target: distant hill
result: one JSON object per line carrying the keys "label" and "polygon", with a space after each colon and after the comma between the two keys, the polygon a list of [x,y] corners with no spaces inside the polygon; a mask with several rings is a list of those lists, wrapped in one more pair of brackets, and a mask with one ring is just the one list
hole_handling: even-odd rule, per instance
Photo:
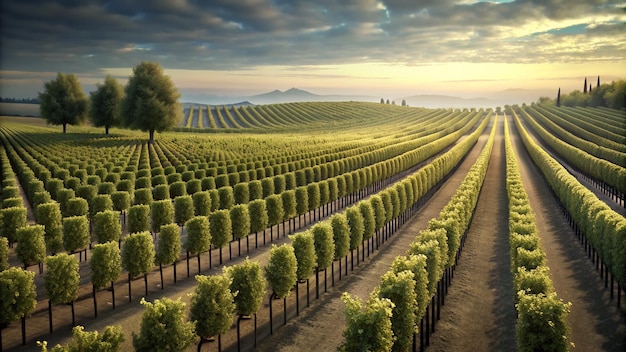
{"label": "distant hill", "polygon": [[320,95],[296,88],[292,88],[285,91],[276,90],[256,95],[248,96],[238,96],[234,97],[211,95],[195,94],[187,97],[187,101],[192,101],[196,104],[219,105],[234,105],[247,103],[257,105],[267,104],[288,103],[294,102],[353,101],[377,102],[381,99],[372,96],[360,95]]}
{"label": "distant hill", "polygon": [[[439,108],[492,107],[535,102],[542,96],[556,97],[556,92],[543,89],[520,89],[514,88],[485,94],[481,97],[471,98],[465,98],[454,96],[431,94],[420,94],[392,99],[399,106],[403,100],[410,106],[432,108]],[[284,91],[277,90],[250,96],[222,96],[203,94],[195,94],[188,96],[187,100],[196,104],[215,105],[229,105],[252,104],[256,105],[298,102],[328,102],[347,101],[380,102],[381,97],[365,95],[322,95],[296,88],[292,88]]]}

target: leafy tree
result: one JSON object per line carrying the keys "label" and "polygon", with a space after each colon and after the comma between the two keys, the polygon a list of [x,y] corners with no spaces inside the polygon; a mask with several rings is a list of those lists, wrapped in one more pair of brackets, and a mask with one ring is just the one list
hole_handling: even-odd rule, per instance
{"label": "leafy tree", "polygon": [[314,225],[311,229],[313,235],[316,255],[317,259],[317,269],[324,269],[330,266],[334,259],[334,252],[333,233],[332,226],[326,221],[324,222],[320,222]]}
{"label": "leafy tree", "polygon": [[211,210],[211,199],[208,191],[202,191],[201,192],[197,192],[192,195],[193,205],[194,211],[194,215],[199,216],[208,216]]}
{"label": "leafy tree", "polygon": [[381,298],[388,298],[394,305],[391,320],[393,334],[396,338],[393,346],[392,351],[409,351],[412,345],[412,341],[413,333],[416,332],[416,326],[415,313],[417,309],[415,291],[415,282],[411,271],[407,270],[399,273],[389,271],[381,277],[381,283],[379,289],[379,294]]}
{"label": "leafy tree", "polygon": [[412,272],[415,283],[414,287],[416,300],[415,315],[415,322],[418,322],[424,315],[430,299],[428,291],[428,274],[426,270],[426,256],[422,255],[409,255],[407,256],[397,256],[391,264],[391,270],[396,273],[399,273],[408,270]]}
{"label": "leafy tree", "polygon": [[362,215],[363,221],[363,229],[364,227],[363,235],[363,239],[366,240],[370,239],[374,235],[376,228],[376,221],[373,209],[369,201],[363,201],[358,203],[358,207]]}
{"label": "leafy tree", "polygon": [[18,242],[15,250],[17,258],[23,263],[25,267],[32,265],[41,263],[45,260],[46,254],[46,248],[44,236],[45,230],[43,225],[30,225],[19,228],[15,234]]}
{"label": "leafy tree", "polygon": [[345,340],[339,348],[338,351],[390,351],[394,343],[394,339],[391,322],[392,312],[394,305],[389,299],[378,297],[378,293],[373,291],[364,307],[363,304],[359,298],[353,298],[347,293],[343,293],[342,299],[346,307],[344,311],[347,323],[347,327],[343,334]]}
{"label": "leafy tree", "polygon": [[149,143],[154,144],[154,131],[162,132],[176,125],[181,119],[181,109],[178,101],[180,94],[169,77],[165,75],[159,63],[149,62],[143,62],[134,68],[125,88],[125,97],[122,101],[121,110],[125,125],[131,128],[149,132]]}
{"label": "leafy tree", "polygon": [[63,232],[62,217],[59,204],[55,202],[50,202],[41,204],[36,207],[36,216],[38,224],[44,225],[45,231],[45,237],[46,247],[49,252],[55,253],[63,249],[62,241],[63,239]]}
{"label": "leafy tree", "polygon": [[262,273],[261,266],[257,261],[252,262],[247,257],[242,263],[229,267],[224,267],[223,271],[225,275],[231,279],[230,290],[237,293],[234,299],[237,314],[241,316],[248,316],[256,313],[260,309],[263,302],[263,297],[265,293],[265,287],[266,283]]}
{"label": "leafy tree", "polygon": [[378,195],[373,195],[368,199],[371,205],[374,213],[375,222],[375,226],[376,230],[381,229],[384,225],[386,221],[385,209],[384,204],[382,198]]}
{"label": "leafy tree", "polygon": [[196,280],[198,283],[191,297],[190,310],[190,320],[195,323],[195,333],[202,337],[210,337],[228,332],[231,326],[234,312],[236,307],[234,301],[235,294],[230,290],[231,278],[225,275],[215,275],[209,276],[197,275]]}
{"label": "leafy tree", "polygon": [[129,234],[125,239],[121,254],[122,256],[122,267],[133,277],[142,274],[148,274],[154,265],[155,252],[155,248],[153,243],[151,234],[148,232]]}
{"label": "leafy tree", "polygon": [[250,233],[250,226],[251,222],[248,207],[247,205],[239,204],[241,205],[236,205],[230,209],[230,215],[233,233],[234,238],[241,239],[247,237]]}
{"label": "leafy tree", "polygon": [[92,283],[96,289],[102,288],[116,280],[121,274],[122,269],[121,258],[121,253],[117,242],[113,241],[94,245],[91,251],[91,258],[89,264],[91,271],[91,277]]}
{"label": "leafy tree", "polygon": [[37,300],[37,295],[34,280],[35,273],[34,272],[15,267],[11,267],[6,270],[0,272],[0,323],[10,323],[31,313],[36,308]]}
{"label": "leafy tree", "polygon": [[245,204],[249,202],[250,194],[248,184],[244,182],[236,184],[235,184],[233,188],[233,195],[235,204]]}
{"label": "leafy tree", "polygon": [[281,196],[276,194],[272,194],[265,198],[267,212],[268,218],[268,224],[271,226],[277,225],[281,223],[283,219],[284,213],[283,205]]}
{"label": "leafy tree", "polygon": [[71,253],[84,249],[88,246],[90,241],[89,222],[86,216],[77,216],[75,217],[71,217],[63,218],[63,246],[65,250]]}
{"label": "leafy tree", "polygon": [[72,325],[75,321],[73,305],[78,296],[78,291],[80,282],[79,267],[78,260],[73,256],[66,253],[61,253],[56,255],[47,257],[46,262],[47,270],[44,277],[44,285],[47,296],[49,300],[50,329],[52,333],[52,305],[65,304],[71,303],[72,307]]}
{"label": "leafy tree", "polygon": [[67,200],[66,210],[66,214],[62,214],[67,217],[72,216],[79,216],[88,215],[89,209],[88,201],[81,197],[75,197]]}
{"label": "leafy tree", "polygon": [[96,84],[96,91],[90,92],[90,117],[94,126],[99,127],[105,127],[105,134],[109,135],[109,128],[118,125],[121,119],[120,112],[120,107],[124,92],[123,93],[123,88],[113,76],[107,75],[103,84]]}
{"label": "leafy tree", "polygon": [[72,74],[57,73],[57,78],[48,82],[44,83],[44,93],[39,93],[40,107],[41,114],[47,121],[50,124],[63,126],[63,133],[66,133],[66,124],[72,125],[81,124],[86,121],[89,102],[77,78]]}
{"label": "leafy tree", "polygon": [[229,244],[232,234],[232,225],[229,210],[223,209],[214,212],[209,215],[209,225],[211,237],[211,242],[215,248],[220,248],[220,265],[222,262],[222,248]]}
{"label": "leafy tree", "polygon": [[156,251],[155,262],[161,265],[170,264],[176,261],[180,254],[182,247],[179,229],[176,224],[169,224],[161,226]]}
{"label": "leafy tree", "polygon": [[136,352],[171,352],[186,351],[193,343],[195,339],[194,326],[193,322],[185,322],[185,303],[180,300],[173,300],[165,297],[161,299],[157,299],[152,303],[146,301],[142,297],[141,304],[145,306],[145,310],[142,316],[140,331],[138,335],[133,332],[133,346]]}
{"label": "leafy tree", "polygon": [[[82,352],[87,351],[110,352],[117,352],[121,350],[121,345],[124,340],[124,334],[121,326],[107,326],[102,335],[97,331],[90,332],[88,331],[84,331],[84,326],[75,326],[72,330],[72,337],[66,346],[57,345],[50,350],[52,352]],[[47,341],[37,343],[42,347],[42,352],[47,352]]]}
{"label": "leafy tree", "polygon": [[304,280],[313,274],[317,265],[317,257],[315,251],[315,247],[313,235],[309,230],[304,232],[300,232],[290,236],[297,262],[297,280]]}
{"label": "leafy tree", "polygon": [[151,204],[153,200],[153,196],[152,192],[150,188],[137,188],[134,193],[134,204],[137,205],[141,204],[145,205],[149,205]]}
{"label": "leafy tree", "polygon": [[248,205],[251,221],[251,232],[256,232],[261,231],[266,229],[268,225],[268,217],[266,205],[265,201],[261,199],[257,199],[250,202]]}
{"label": "leafy tree", "polygon": [[185,227],[187,231],[187,237],[184,245],[185,249],[189,251],[190,254],[194,255],[209,251],[211,244],[211,236],[208,218],[203,216],[197,216],[185,222]]}
{"label": "leafy tree", "polygon": [[226,186],[218,188],[219,200],[219,209],[230,209],[234,203],[233,188],[229,186]]}
{"label": "leafy tree", "polygon": [[350,249],[350,228],[345,214],[341,213],[337,213],[332,216],[330,220],[333,232],[333,241],[335,246],[334,253],[335,259],[339,259],[347,255]]}
{"label": "leafy tree", "polygon": [[193,201],[192,196],[186,195],[184,196],[179,196],[174,199],[174,219],[175,223],[182,227],[186,221],[193,217],[194,215]]}
{"label": "leafy tree", "polygon": [[149,231],[150,227],[150,206],[145,204],[138,204],[130,207],[128,211],[127,227],[129,233],[134,233],[146,231]]}
{"label": "leafy tree", "polygon": [[113,203],[110,195],[106,194],[99,194],[94,196],[92,200],[89,204],[89,210],[92,220],[98,212],[108,211],[113,210]]}
{"label": "leafy tree", "polygon": [[358,245],[362,242],[364,230],[363,217],[361,213],[357,207],[354,206],[347,209],[345,213],[350,229],[350,249],[352,250],[358,248]]}
{"label": "leafy tree", "polygon": [[152,202],[151,209],[152,231],[156,233],[160,231],[160,226],[175,222],[174,221],[174,208],[170,199],[166,199]]}
{"label": "leafy tree", "polygon": [[566,321],[566,318],[570,311],[570,307],[571,303],[565,303],[557,297],[556,293],[551,293],[547,295],[541,294],[536,295],[532,294],[526,294],[521,291],[518,294],[518,304],[516,305],[518,314],[518,318],[516,326],[516,332],[518,344],[517,348],[519,352],[542,351],[568,351],[568,346],[567,335],[569,331]]}
{"label": "leafy tree", "polygon": [[113,205],[113,209],[119,212],[126,212],[130,208],[131,204],[131,199],[129,191],[116,191],[111,194],[111,198]]}
{"label": "leafy tree", "polygon": [[18,240],[16,233],[17,229],[26,225],[27,219],[27,211],[25,207],[11,207],[7,208],[0,209],[0,219],[3,219],[0,223],[0,235],[6,237],[10,242],[14,242]]}
{"label": "leafy tree", "polygon": [[96,241],[99,243],[104,243],[110,241],[119,241],[121,237],[122,231],[118,212],[111,210],[104,211],[96,213],[94,220],[94,233],[96,237]]}
{"label": "leafy tree", "polygon": [[267,264],[264,268],[264,273],[270,287],[277,298],[285,298],[289,295],[291,290],[296,282],[297,278],[297,261],[293,247],[287,244],[284,244],[280,246],[272,245],[270,252],[270,257]]}
{"label": "leafy tree", "polygon": [[281,193],[280,195],[282,199],[283,211],[283,220],[287,220],[296,216],[297,215],[296,206],[296,196],[294,190],[289,190]]}

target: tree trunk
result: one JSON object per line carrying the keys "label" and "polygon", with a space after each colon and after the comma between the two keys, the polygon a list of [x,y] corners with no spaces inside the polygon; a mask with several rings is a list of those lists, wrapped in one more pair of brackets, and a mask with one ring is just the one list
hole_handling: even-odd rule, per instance
{"label": "tree trunk", "polygon": [[154,144],[154,132],[155,132],[154,130],[150,130],[149,133],[149,142],[150,144]]}
{"label": "tree trunk", "polygon": [[64,123],[62,124],[63,130],[64,135],[66,132],[66,125],[68,124]]}
{"label": "tree trunk", "polygon": [[109,135],[109,126],[105,126],[105,134],[108,135]]}

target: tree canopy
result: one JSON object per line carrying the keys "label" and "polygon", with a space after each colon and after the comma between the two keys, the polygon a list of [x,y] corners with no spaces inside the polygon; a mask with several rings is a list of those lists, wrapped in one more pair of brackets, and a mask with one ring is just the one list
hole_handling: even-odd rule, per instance
{"label": "tree canopy", "polygon": [[105,127],[105,133],[109,135],[109,128],[120,123],[120,110],[121,104],[124,94],[123,88],[113,76],[107,75],[103,84],[98,83],[96,91],[90,92],[90,99],[91,103],[89,116],[94,126],[99,127]]}
{"label": "tree canopy", "polygon": [[150,132],[150,143],[154,143],[154,131],[161,132],[175,126],[180,119],[181,111],[178,101],[180,94],[168,75],[164,75],[163,70],[159,63],[153,62],[143,62],[134,68],[125,89],[125,97],[122,101],[121,110],[124,125],[130,128]]}
{"label": "tree canopy", "polygon": [[88,103],[88,99],[83,90],[77,78],[72,74],[68,74],[58,73],[56,79],[44,83],[44,92],[39,93],[40,105],[40,113],[47,121],[50,124],[63,126],[63,133],[66,133],[66,124],[74,125],[84,123],[87,117]]}

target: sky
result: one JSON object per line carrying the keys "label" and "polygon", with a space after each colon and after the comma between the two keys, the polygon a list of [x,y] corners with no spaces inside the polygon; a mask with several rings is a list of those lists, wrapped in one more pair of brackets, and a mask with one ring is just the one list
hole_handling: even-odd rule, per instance
{"label": "sky", "polygon": [[184,97],[202,94],[240,96],[264,93],[275,89],[284,90],[295,87],[319,94],[359,94],[394,97],[421,94],[442,94],[466,97],[478,97],[509,89],[580,90],[585,76],[593,82],[599,74],[604,82],[626,78],[626,1],[600,0],[529,0],[501,1],[451,0],[146,0],[129,1],[69,0],[57,1],[1,0],[0,30],[0,97],[35,98],[43,89],[43,83],[54,79],[57,72],[76,74],[85,91],[91,91],[109,73],[124,83],[140,61],[159,61]]}

